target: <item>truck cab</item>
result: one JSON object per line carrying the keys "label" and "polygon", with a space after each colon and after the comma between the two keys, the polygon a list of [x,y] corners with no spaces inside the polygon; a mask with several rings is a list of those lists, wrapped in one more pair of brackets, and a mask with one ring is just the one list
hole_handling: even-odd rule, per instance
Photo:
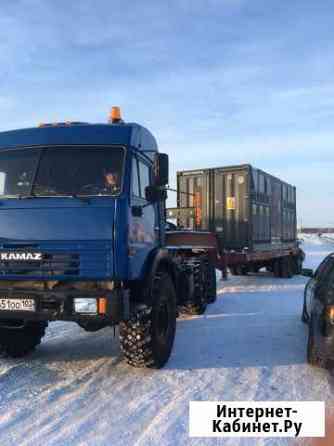
{"label": "truck cab", "polygon": [[[0,133],[0,345],[7,354],[16,357],[28,353],[40,342],[49,321],[57,320],[74,321],[88,331],[97,330],[106,326],[120,324],[121,345],[128,361],[134,365],[162,366],[169,357],[175,334],[176,304],[176,286],[173,280],[173,262],[164,247],[165,229],[164,203],[166,196],[165,186],[168,182],[168,156],[159,153],[156,140],[152,133],[139,124],[123,122],[116,107],[108,124],[67,123],[43,124],[35,128],[17,130]],[[144,357],[129,340],[134,333],[148,344]],[[148,340],[148,333],[151,317],[155,318],[155,334]]]}

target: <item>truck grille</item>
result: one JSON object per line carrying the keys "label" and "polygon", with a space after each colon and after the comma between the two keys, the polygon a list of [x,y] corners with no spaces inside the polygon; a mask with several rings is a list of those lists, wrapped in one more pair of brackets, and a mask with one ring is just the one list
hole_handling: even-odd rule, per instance
{"label": "truck grille", "polygon": [[[15,243],[0,244],[0,280],[13,280],[18,279],[29,280],[31,279],[58,280],[74,278],[83,279],[96,279],[110,277],[113,271],[112,246],[111,242],[107,241],[88,241],[82,242],[73,242]],[[38,261],[34,256],[33,260],[28,256],[23,253],[39,253]]]}
{"label": "truck grille", "polygon": [[28,261],[20,262],[13,260],[6,261],[0,260],[0,275],[29,275],[38,276],[36,275],[45,276],[57,276],[62,275],[78,276],[80,273],[80,255],[78,254],[56,253],[58,254],[43,254],[43,257],[41,261]]}

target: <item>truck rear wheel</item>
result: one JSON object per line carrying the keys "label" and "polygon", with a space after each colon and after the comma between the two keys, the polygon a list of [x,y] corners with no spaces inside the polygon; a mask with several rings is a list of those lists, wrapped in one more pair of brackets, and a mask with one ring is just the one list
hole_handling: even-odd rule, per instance
{"label": "truck rear wheel", "polygon": [[143,304],[137,307],[136,311],[128,321],[124,321],[120,323],[120,341],[121,349],[128,364],[137,367],[160,368],[164,366],[169,359],[174,342],[176,326],[176,295],[173,283],[168,273],[163,272],[157,274],[153,280],[152,293],[152,305]]}
{"label": "truck rear wheel", "polygon": [[216,273],[215,266],[209,261],[208,265],[207,276],[207,285],[206,283],[207,289],[207,302],[209,303],[213,303],[216,301],[217,297],[216,275]]}
{"label": "truck rear wheel", "polygon": [[185,291],[186,295],[183,299],[180,308],[180,312],[185,314],[192,315],[199,315],[204,313],[206,309],[208,302],[208,290],[206,282],[205,265],[202,259],[195,259],[190,258],[187,262],[186,266],[187,268],[188,281],[187,286]]}
{"label": "truck rear wheel", "polygon": [[45,334],[45,330],[48,324],[47,322],[31,322],[24,324],[24,321],[10,321],[5,325],[0,326],[0,348],[7,356],[15,358],[23,357],[31,352],[40,344],[41,340]]}

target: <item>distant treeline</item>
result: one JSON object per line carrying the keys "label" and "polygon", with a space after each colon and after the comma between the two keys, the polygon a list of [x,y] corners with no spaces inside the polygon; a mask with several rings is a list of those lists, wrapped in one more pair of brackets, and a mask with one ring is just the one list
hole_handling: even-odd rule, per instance
{"label": "distant treeline", "polygon": [[303,228],[305,227],[298,229],[298,232],[308,234],[316,234],[321,233],[323,234],[334,233],[334,228],[313,228]]}

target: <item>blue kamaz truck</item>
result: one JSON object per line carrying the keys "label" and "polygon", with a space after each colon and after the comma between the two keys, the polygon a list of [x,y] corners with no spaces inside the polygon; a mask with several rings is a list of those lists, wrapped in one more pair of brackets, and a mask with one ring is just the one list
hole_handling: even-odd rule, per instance
{"label": "blue kamaz truck", "polygon": [[168,156],[158,152],[157,142],[153,134],[141,125],[123,122],[118,108],[113,108],[108,124],[93,124],[74,122],[41,125],[35,128],[22,129],[0,133],[0,344],[3,352],[12,357],[19,357],[29,353],[40,343],[49,321],[61,320],[77,322],[84,330],[95,331],[105,327],[119,325],[120,345],[126,361],[133,366],[161,368],[169,358],[174,341],[177,315],[181,312],[199,315],[216,297],[215,264],[216,242],[212,233],[184,231],[168,231],[165,216],[166,187],[168,183]]}

